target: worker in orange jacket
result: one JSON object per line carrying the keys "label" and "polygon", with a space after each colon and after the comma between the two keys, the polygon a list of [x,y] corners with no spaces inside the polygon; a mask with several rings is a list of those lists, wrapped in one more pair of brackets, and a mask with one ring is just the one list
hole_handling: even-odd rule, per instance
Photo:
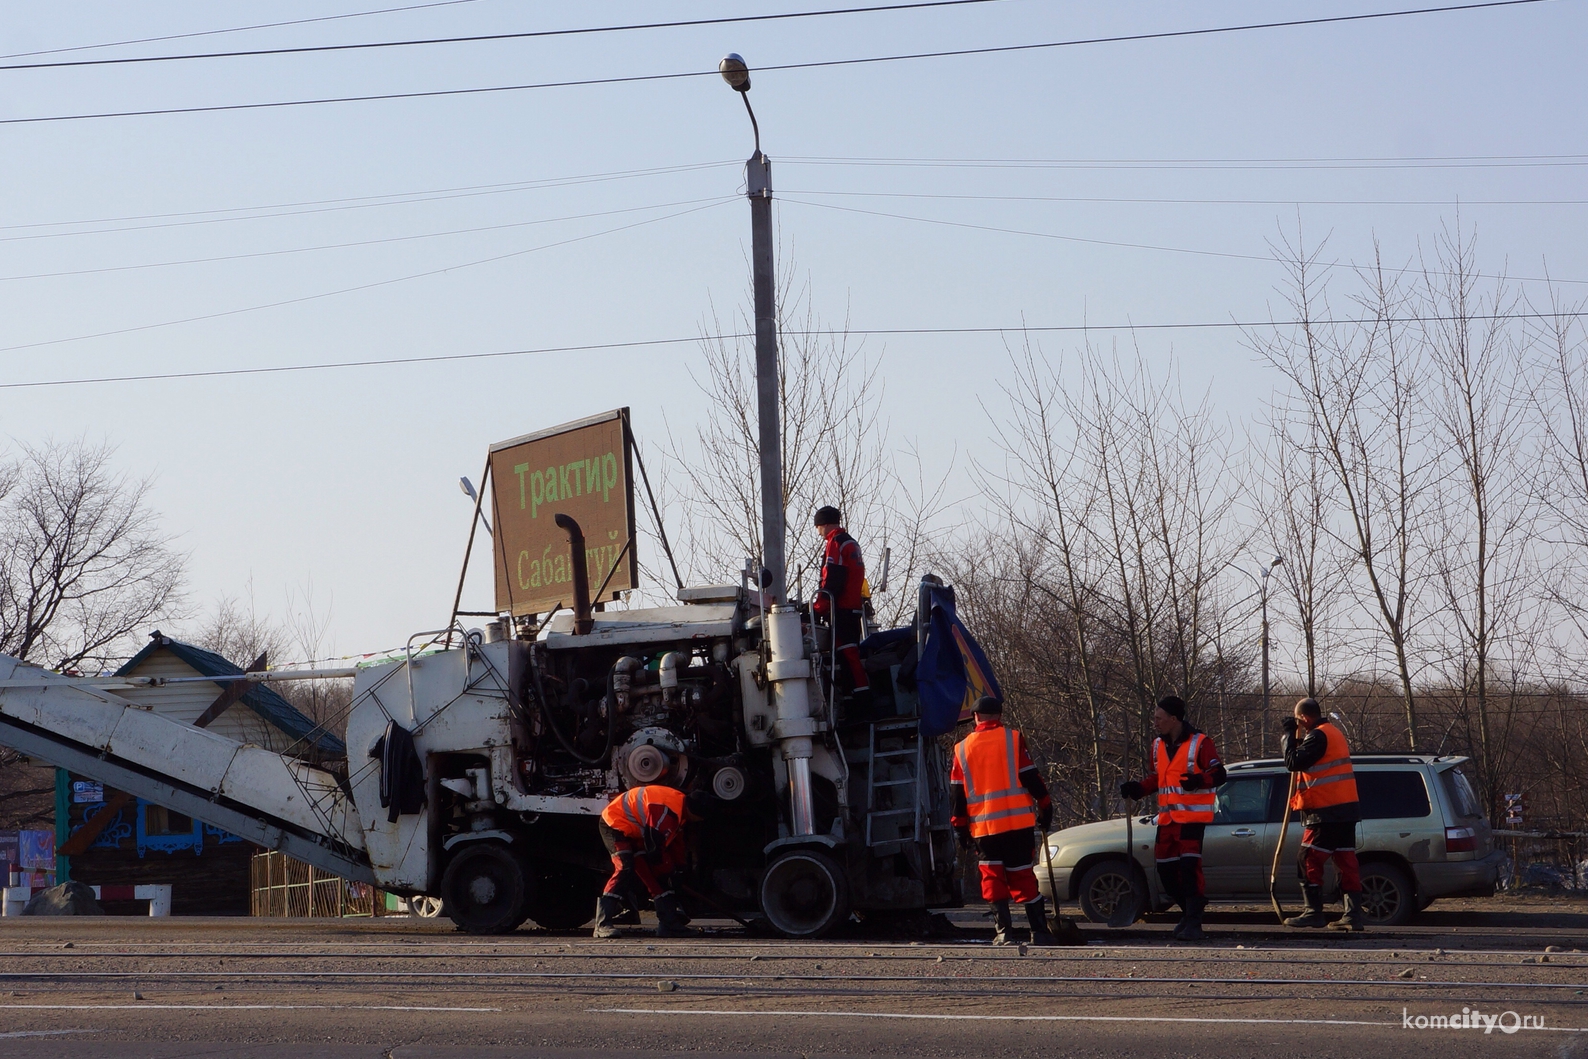
{"label": "worker in orange jacket", "polygon": [[869,678],[860,658],[859,643],[862,638],[865,601],[865,564],[859,544],[841,525],[841,514],[836,507],[822,506],[814,514],[814,525],[823,542],[823,557],[818,591],[812,602],[812,614],[829,622],[833,635],[833,648],[839,662],[838,677],[853,697],[863,700],[870,696]]}
{"label": "worker in orange jacket", "polygon": [[1021,733],[1002,724],[1003,703],[994,697],[982,697],[974,707],[975,728],[955,748],[951,772],[952,824],[964,845],[974,845],[979,855],[982,895],[993,910],[995,926],[994,945],[1011,943],[1011,898],[1025,907],[1033,945],[1057,945],[1046,923],[1045,904],[1034,873],[1034,827],[1045,835],[1052,822],[1052,802],[1045,784],[1028,753]]}
{"label": "worker in orange jacket", "polygon": [[1339,930],[1362,931],[1367,923],[1361,900],[1362,884],[1356,849],[1356,826],[1361,816],[1349,745],[1343,732],[1324,717],[1319,703],[1308,696],[1297,703],[1292,717],[1285,717],[1282,750],[1287,768],[1298,776],[1290,809],[1301,812],[1304,829],[1298,867],[1307,906],[1303,914],[1285,919],[1284,925],[1295,927],[1321,927],[1330,924],[1322,903],[1323,866],[1332,858],[1338,871],[1345,909],[1344,915],[1331,926]]}
{"label": "worker in orange jacket", "polygon": [[685,826],[692,817],[684,791],[665,784],[634,787],[612,800],[602,813],[598,828],[614,867],[598,903],[593,937],[600,939],[620,936],[614,922],[625,913],[628,899],[637,901],[648,896],[654,906],[659,922],[657,937],[690,937],[694,932],[688,927],[689,919],[671,886],[670,873],[684,863]]}
{"label": "worker in orange jacket", "polygon": [[1156,791],[1158,802],[1155,861],[1162,888],[1182,908],[1182,916],[1172,935],[1183,940],[1201,940],[1204,936],[1201,924],[1206,901],[1202,859],[1202,843],[1206,826],[1213,821],[1217,788],[1227,777],[1212,738],[1186,722],[1186,702],[1171,694],[1158,701],[1152,719],[1157,736],[1152,745],[1152,771],[1142,779],[1124,782],[1120,788],[1121,797],[1136,800]]}

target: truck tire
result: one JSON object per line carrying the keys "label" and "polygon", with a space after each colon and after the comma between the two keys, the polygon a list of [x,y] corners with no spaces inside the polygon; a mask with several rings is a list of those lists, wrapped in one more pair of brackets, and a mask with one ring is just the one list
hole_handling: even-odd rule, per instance
{"label": "truck tire", "polygon": [[594,916],[596,903],[601,893],[602,881],[595,873],[576,868],[550,869],[537,879],[528,906],[529,918],[545,930],[572,930],[589,923]]}
{"label": "truck tire", "polygon": [[481,841],[462,846],[454,855],[443,875],[441,890],[446,913],[460,929],[473,934],[499,934],[514,931],[527,917],[528,879],[522,862],[503,844],[493,841]]}
{"label": "truck tire", "polygon": [[1121,856],[1101,860],[1094,864],[1082,875],[1078,889],[1078,900],[1082,911],[1091,922],[1107,924],[1123,899],[1136,900],[1138,909],[1146,906],[1142,895],[1131,896],[1136,888],[1129,865]]}
{"label": "truck tire", "polygon": [[1406,873],[1394,864],[1380,862],[1362,864],[1360,870],[1363,889],[1362,904],[1369,924],[1376,926],[1397,926],[1407,923],[1419,909],[1414,887]]}
{"label": "truck tire", "polygon": [[760,888],[761,908],[771,926],[786,937],[808,939],[820,938],[850,919],[850,900],[847,881],[841,868],[826,854],[818,850],[800,849],[783,853],[773,860],[764,874]]}

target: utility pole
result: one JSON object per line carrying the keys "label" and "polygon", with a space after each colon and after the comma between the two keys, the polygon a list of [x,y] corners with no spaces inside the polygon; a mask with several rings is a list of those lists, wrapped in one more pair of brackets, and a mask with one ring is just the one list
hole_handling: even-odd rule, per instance
{"label": "utility pole", "polygon": [[786,601],[785,568],[785,532],[781,456],[780,371],[775,296],[775,274],[772,239],[772,187],[769,161],[760,148],[758,124],[748,99],[750,80],[747,66],[740,56],[732,53],[719,62],[719,71],[726,82],[741,94],[755,134],[755,152],[746,164],[746,187],[751,209],[753,289],[754,298],[763,565],[771,574],[771,584],[763,586],[777,604]]}

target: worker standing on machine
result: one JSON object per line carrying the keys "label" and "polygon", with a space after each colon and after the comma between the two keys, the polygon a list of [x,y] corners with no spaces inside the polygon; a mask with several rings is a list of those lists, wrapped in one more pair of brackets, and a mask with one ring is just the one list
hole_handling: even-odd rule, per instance
{"label": "worker standing on machine", "polygon": [[1288,770],[1298,775],[1290,809],[1302,812],[1304,829],[1298,867],[1307,906],[1302,914],[1283,920],[1287,927],[1322,927],[1330,923],[1323,909],[1322,892],[1324,866],[1332,858],[1337,868],[1346,913],[1332,926],[1340,930],[1363,931],[1367,923],[1361,900],[1362,884],[1356,849],[1356,826],[1361,817],[1349,746],[1343,732],[1322,715],[1321,705],[1310,696],[1297,702],[1293,715],[1283,720],[1282,752]]}
{"label": "worker standing on machine", "polygon": [[814,525],[825,543],[818,590],[812,604],[813,615],[827,621],[832,630],[834,650],[839,661],[838,680],[853,696],[864,699],[870,696],[869,678],[860,659],[859,644],[862,637],[865,583],[865,566],[860,546],[842,526],[840,510],[831,506],[822,506],[815,512]]}
{"label": "worker standing on machine", "polygon": [[981,697],[974,707],[975,729],[955,747],[951,772],[952,824],[964,845],[974,845],[979,855],[982,895],[992,908],[995,925],[994,945],[1011,944],[1010,899],[1020,902],[1026,910],[1033,945],[1045,946],[1058,944],[1047,927],[1044,897],[1040,894],[1034,869],[1034,829],[1039,827],[1045,835],[1052,822],[1052,803],[1046,786],[1029,755],[1020,731],[1002,725],[1003,703],[994,697]]}
{"label": "worker standing on machine", "polygon": [[685,792],[669,785],[655,784],[632,788],[610,802],[601,815],[599,831],[612,860],[613,870],[598,901],[593,937],[599,939],[618,937],[620,933],[613,922],[626,912],[628,898],[637,902],[647,896],[654,905],[659,922],[657,936],[664,938],[693,936],[688,917],[671,885],[670,873],[684,862],[684,830],[691,817]]}
{"label": "worker standing on machine", "polygon": [[1227,776],[1212,739],[1185,721],[1186,703],[1176,695],[1160,698],[1152,718],[1157,737],[1152,744],[1152,771],[1141,780],[1130,780],[1120,786],[1121,797],[1136,800],[1156,791],[1158,808],[1155,854],[1157,871],[1164,890],[1182,909],[1183,914],[1172,934],[1181,940],[1200,940],[1205,936],[1200,926],[1206,902],[1202,857],[1202,843],[1206,825],[1213,822],[1217,788]]}

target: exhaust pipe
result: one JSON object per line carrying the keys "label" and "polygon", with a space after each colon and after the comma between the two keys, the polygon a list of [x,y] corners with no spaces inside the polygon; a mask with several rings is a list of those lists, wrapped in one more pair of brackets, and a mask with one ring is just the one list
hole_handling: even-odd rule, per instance
{"label": "exhaust pipe", "polygon": [[593,627],[587,564],[585,556],[585,539],[581,528],[575,519],[563,513],[557,513],[554,520],[556,525],[568,533],[570,546],[570,564],[572,569],[575,617],[574,632],[579,635],[589,634]]}

